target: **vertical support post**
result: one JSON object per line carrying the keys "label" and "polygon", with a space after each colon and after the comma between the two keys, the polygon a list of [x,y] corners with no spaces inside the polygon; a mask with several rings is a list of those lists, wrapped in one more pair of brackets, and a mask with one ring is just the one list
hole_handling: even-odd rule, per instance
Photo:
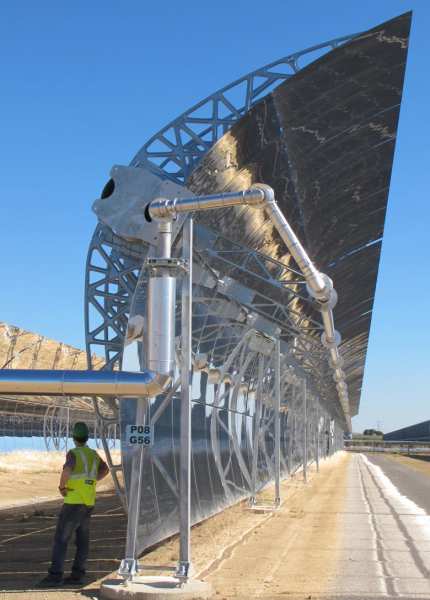
{"label": "vertical support post", "polygon": [[292,430],[293,422],[293,414],[292,409],[289,405],[288,409],[287,418],[288,443],[287,441],[287,462],[288,474],[291,478],[292,464],[292,450],[293,428]]}
{"label": "vertical support post", "polygon": [[[128,511],[126,549],[126,558],[122,561],[119,572],[131,580],[138,570],[136,546],[138,531],[140,511],[142,486],[142,472],[144,453],[147,449],[142,445],[133,449],[133,454],[131,472],[131,478]],[[144,423],[147,404],[147,400],[139,397],[136,401],[136,424],[142,424]]]}
{"label": "vertical support post", "polygon": [[50,408],[49,405],[46,409],[43,419],[43,432],[45,447],[48,452],[50,448],[48,440],[48,424],[49,412]]}
{"label": "vertical support post", "polygon": [[256,398],[256,403],[254,427],[253,446],[251,491],[251,496],[249,501],[250,505],[256,504],[257,482],[258,460],[259,448],[260,426],[262,410],[263,376],[264,378],[264,356],[260,354],[259,356],[258,371],[258,382]]}
{"label": "vertical support post", "polygon": [[[289,469],[290,477],[293,469],[293,451],[296,441],[296,419],[295,410],[289,413],[288,418],[292,418],[291,431],[291,438],[289,446]],[[294,393],[294,388],[293,386],[292,393]]]}
{"label": "vertical support post", "polygon": [[318,473],[319,471],[319,467],[320,447],[320,413],[318,407],[318,403],[317,406],[317,416],[316,437],[316,469]]}
{"label": "vertical support post", "polygon": [[304,435],[303,462],[303,479],[306,484],[307,481],[307,474],[308,452],[308,425],[307,402],[307,389],[306,378],[304,378],[302,386],[303,394],[303,403]]}
{"label": "vertical support post", "polygon": [[281,367],[280,360],[280,340],[277,339],[275,347],[275,404],[275,448],[275,505],[280,506],[280,424],[281,380],[280,371]]}
{"label": "vertical support post", "polygon": [[[146,324],[145,330],[146,338],[146,367],[159,373],[170,374],[174,371],[174,354],[176,279],[167,273],[160,277],[155,276],[150,272],[147,289]],[[126,550],[126,558],[122,561],[118,573],[131,580],[138,571],[137,550],[137,545],[142,489],[142,475],[144,455],[147,450],[143,445],[133,451],[128,511]],[[155,256],[160,259],[171,258],[172,226],[171,221],[159,221],[158,226],[158,243]],[[137,398],[136,403],[136,424],[145,424],[145,416],[149,424],[150,410],[150,401],[145,398]],[[108,453],[108,443],[102,435],[104,448]]]}
{"label": "vertical support post", "polygon": [[192,364],[192,263],[193,241],[193,221],[190,216],[184,224],[182,234],[182,257],[187,263],[188,269],[182,280],[181,347],[181,400],[180,423],[180,462],[179,485],[179,519],[180,523],[179,544],[179,561],[176,574],[180,579],[187,579],[189,575],[191,562],[190,532],[191,526],[191,422],[192,400],[191,390]]}

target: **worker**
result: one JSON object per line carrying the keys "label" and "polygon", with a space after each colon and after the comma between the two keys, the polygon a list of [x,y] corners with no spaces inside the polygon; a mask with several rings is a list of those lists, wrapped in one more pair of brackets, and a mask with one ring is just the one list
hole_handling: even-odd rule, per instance
{"label": "worker", "polygon": [[[73,429],[73,439],[76,447],[67,453],[60,479],[59,492],[64,498],[64,503],[59,514],[53,544],[51,565],[47,576],[40,582],[39,587],[56,587],[64,584],[71,585],[82,585],[84,581],[86,563],[89,551],[90,518],[94,507],[96,496],[96,483],[105,477],[109,471],[108,467],[96,452],[87,446],[89,434],[87,425],[83,422],[77,422]],[[64,564],[68,543],[75,532],[76,552],[70,576],[63,580]]]}

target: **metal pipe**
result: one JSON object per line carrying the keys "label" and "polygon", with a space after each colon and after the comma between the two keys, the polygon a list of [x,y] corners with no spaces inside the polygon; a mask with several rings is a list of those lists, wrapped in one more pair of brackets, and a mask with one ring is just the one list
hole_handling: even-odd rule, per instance
{"label": "metal pipe", "polygon": [[168,276],[152,277],[148,278],[147,295],[147,316],[145,324],[145,350],[146,360],[145,365],[147,369],[171,377],[174,371],[175,363],[175,349],[174,344],[176,285],[175,277]]}
{"label": "metal pipe", "polygon": [[264,184],[255,184],[249,190],[186,198],[175,198],[171,199],[161,198],[155,199],[149,203],[145,210],[145,214],[148,221],[176,218],[181,213],[218,209],[242,205],[254,206],[264,209],[297,263],[305,277],[312,294],[320,301],[329,302],[333,283],[327,277],[318,271],[311,260],[275,201],[273,189],[269,186]]}
{"label": "metal pipe", "polygon": [[156,396],[165,390],[170,383],[171,379],[168,375],[147,371],[139,373],[120,371],[90,371],[68,370],[42,370],[4,369],[0,372],[0,394],[63,396],[106,396],[127,397]]}
{"label": "metal pipe", "polygon": [[337,342],[339,334],[335,329],[334,324],[333,311],[322,308],[321,311],[321,315],[324,327],[326,339],[328,343],[336,343],[337,346],[338,344]]}
{"label": "metal pipe", "polygon": [[[258,188],[263,190],[265,194],[264,210],[271,220],[306,279],[308,291],[319,303],[324,329],[322,340],[323,345],[329,350],[332,363],[336,365],[339,361],[338,347],[341,341],[340,333],[336,331],[334,326],[333,309],[337,302],[337,295],[330,278],[324,274],[320,273],[316,268],[275,201],[273,189],[263,184],[255,184]],[[349,404],[346,383],[343,397],[338,396],[345,415],[347,426],[350,430],[351,419],[349,413]],[[344,384],[344,372],[338,369],[337,376]]]}
{"label": "metal pipe", "polygon": [[157,256],[161,258],[171,258],[172,234],[172,221],[170,220],[158,221],[158,233]]}
{"label": "metal pipe", "polygon": [[160,220],[158,224],[158,234],[157,257],[148,263],[149,275],[147,289],[147,304],[145,326],[145,365],[147,370],[172,377],[174,372],[176,358],[175,353],[175,315],[176,293],[176,277],[172,270],[174,264],[170,265],[172,237],[172,222],[168,220]]}
{"label": "metal pipe", "polygon": [[161,198],[154,199],[146,208],[145,215],[148,221],[163,219],[176,219],[178,214],[197,211],[218,209],[241,205],[258,206],[264,202],[264,191],[256,187],[247,190],[235,192],[217,194],[205,196],[197,196],[189,198],[175,198],[171,199]]}
{"label": "metal pipe", "polygon": [[324,301],[328,300],[329,290],[330,285],[325,278],[316,268],[293,230],[283,214],[275,200],[273,189],[269,186],[262,184],[256,184],[257,189],[261,189],[264,194],[264,202],[263,207],[266,213],[269,217],[306,279],[308,285],[313,296],[320,300]]}

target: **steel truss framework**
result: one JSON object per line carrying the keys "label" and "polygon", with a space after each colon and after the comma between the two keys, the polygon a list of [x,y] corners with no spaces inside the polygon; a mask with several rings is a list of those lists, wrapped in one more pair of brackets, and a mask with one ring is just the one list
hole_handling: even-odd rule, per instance
{"label": "steel truss framework", "polygon": [[[196,216],[191,347],[195,361],[192,379],[192,411],[193,441],[192,464],[193,521],[198,520],[247,495],[254,499],[258,488],[273,477],[275,455],[284,474],[302,464],[305,477],[309,459],[318,462],[321,452],[340,448],[343,417],[328,369],[327,356],[318,342],[322,327],[315,307],[304,287],[303,278],[290,264],[265,221],[250,216],[252,210],[237,209],[210,219]],[[310,93],[305,81],[319,74],[310,68],[306,78],[299,75],[287,85],[278,85],[297,73],[302,62],[316,52],[320,55],[353,38],[344,38],[280,60],[240,79],[188,110],[147,142],[131,162],[132,170],[149,167],[173,183],[185,184],[199,196],[233,188],[236,193],[243,188],[242,173],[247,183],[255,183],[261,170],[265,184],[283,181],[281,210],[297,210],[292,222],[305,234],[304,222],[325,208],[309,200],[303,215],[298,192],[312,194],[314,178],[304,164],[300,190],[295,184],[289,144],[286,149],[284,130],[297,144],[302,138],[320,159],[321,180],[329,190],[333,177],[320,138],[301,121],[300,96]],[[133,523],[138,523],[130,555],[176,530],[183,496],[178,495],[179,420],[178,402],[185,371],[182,364],[182,381],[179,372],[172,390],[148,403],[143,413],[135,401],[111,402],[103,422],[127,425],[143,419],[155,427],[154,451],[142,453],[137,463],[122,434],[122,465],[128,498],[135,500],[134,483],[138,479],[150,482],[144,498],[132,507]],[[144,323],[146,279],[141,267],[150,249],[146,243],[130,243],[114,235],[108,227],[99,224],[90,246],[87,269],[87,349],[89,358],[103,348],[106,369],[122,369],[125,348],[140,338],[127,337],[127,323]],[[389,77],[375,92],[375,103],[368,109],[368,85],[374,90],[376,76],[387,72],[385,60],[390,53],[379,52],[381,28],[400,29],[402,36],[392,38],[401,49],[392,55],[399,65],[394,88],[400,96],[408,25],[407,15],[374,29],[318,63],[332,75],[335,71],[341,106],[349,106],[351,89],[360,97],[359,109],[342,113],[354,115],[344,131],[357,131],[351,152],[357,160],[363,143],[370,137],[372,152],[377,153],[379,139],[367,122],[362,130],[354,121],[391,101]],[[334,238],[334,221],[313,226],[315,245],[337,270],[336,258],[351,259],[347,249],[367,248],[379,233],[369,223],[360,234],[355,221],[363,222],[364,214],[346,202],[352,235],[347,240]],[[355,343],[345,342],[349,370],[353,367],[354,401],[358,402],[367,336],[365,330],[369,312],[350,317],[354,309],[354,283],[344,277],[344,292],[349,299],[339,310]],[[281,417],[281,453],[274,452],[274,434],[277,422],[274,398],[280,389],[275,383],[278,371],[263,347],[269,338],[281,346],[286,376],[281,393],[287,409]],[[385,177],[391,168],[393,142],[375,160],[382,168],[362,169],[358,177],[371,187],[372,181],[382,186],[377,205],[385,211],[386,197]],[[355,81],[353,72],[345,89],[342,77],[354,61],[363,69],[372,62],[371,78]],[[178,296],[176,321],[178,364],[184,361],[181,301]],[[372,273],[364,280],[370,310],[378,260],[375,253]],[[392,104],[386,119],[395,140],[397,105]],[[346,165],[342,173],[342,191],[349,194],[351,174]],[[326,133],[335,136],[339,115],[335,110]],[[288,102],[297,108],[291,132],[288,122]],[[326,93],[332,77],[322,78],[321,93]],[[239,151],[232,167],[230,157],[232,146]],[[141,350],[136,350],[135,364],[142,364]],[[341,134],[339,145],[347,145],[349,136]],[[323,104],[318,118],[323,120],[327,107]],[[363,207],[371,200],[363,189]],[[215,232],[227,230],[228,240]],[[239,239],[256,249],[231,241]],[[273,165],[273,147],[279,160]],[[94,399],[96,409],[100,412],[99,399]],[[178,234],[176,256],[181,248]],[[330,211],[337,213],[332,201]]]}
{"label": "steel truss framework", "polygon": [[282,58],[266,65],[244,76],[224,87],[187,110],[153,136],[143,146],[131,162],[131,166],[139,166],[149,161],[157,165],[173,180],[183,183],[209,149],[221,137],[254,105],[278,85],[295,74],[302,68],[327,52],[348,41],[355,36],[345,36],[309,48]]}
{"label": "steel truss framework", "polygon": [[[298,72],[302,67],[323,54],[350,40],[353,36],[345,36],[290,55],[254,71],[224,87],[186,111],[156,134],[144,145],[131,162],[131,166],[138,167],[149,162],[157,166],[171,180],[183,183],[208,150],[223,135],[255,104],[281,82]],[[130,303],[136,286],[138,275],[147,249],[143,244],[127,242],[117,236],[106,226],[98,223],[89,247],[86,272],[85,301],[86,341],[89,368],[94,368],[93,357],[103,355],[105,362],[103,369],[121,369],[123,345],[130,309]],[[284,330],[288,330],[288,339],[298,328],[300,332],[295,338],[295,351],[299,360],[316,375],[319,386],[323,390],[327,378],[321,349],[312,339],[307,337],[300,322],[292,323],[294,311],[285,307],[282,297],[278,303],[259,295],[250,307],[254,313],[268,316]],[[232,263],[222,251],[212,250],[212,257],[206,256],[206,263],[210,264],[210,259],[215,257],[218,261],[230,262],[229,266],[258,278],[266,285],[278,288],[288,288],[292,297],[301,295],[291,288],[303,286],[303,279],[296,273],[295,286],[288,285],[280,271],[288,269],[285,265],[276,264],[277,273],[273,272],[274,262],[267,268],[268,257],[237,246],[235,254],[236,261]],[[101,415],[101,399],[94,398],[94,406],[103,424],[119,424],[119,414],[117,402],[110,403],[110,415]],[[116,474],[121,471],[121,465],[111,462],[106,442],[105,446],[117,489],[125,503],[124,493]],[[320,321],[306,326],[321,329]],[[242,252],[242,260],[237,261],[238,251]]]}

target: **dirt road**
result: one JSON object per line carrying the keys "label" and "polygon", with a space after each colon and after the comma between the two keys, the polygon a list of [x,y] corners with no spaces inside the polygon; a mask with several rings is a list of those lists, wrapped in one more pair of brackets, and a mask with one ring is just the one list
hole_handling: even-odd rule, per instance
{"label": "dirt road", "polygon": [[236,599],[287,597],[313,598],[325,592],[327,581],[335,570],[338,552],[333,550],[337,543],[339,534],[338,524],[339,514],[343,511],[346,485],[347,467],[350,457],[344,455],[335,460],[322,465],[320,473],[312,478],[306,486],[299,484],[277,513],[271,519],[255,529],[252,535],[236,546],[229,556],[216,567],[206,572],[206,579],[211,582],[220,598],[232,598]]}
{"label": "dirt road", "polygon": [[252,598],[273,599],[277,598],[300,599],[372,600],[376,598],[409,600],[430,598],[430,505],[428,494],[430,489],[428,465],[387,457],[378,457],[353,454],[341,458],[335,466],[328,463],[306,488],[297,491],[273,518],[254,530],[253,534],[236,546],[230,555],[205,574],[220,598],[239,600]]}

